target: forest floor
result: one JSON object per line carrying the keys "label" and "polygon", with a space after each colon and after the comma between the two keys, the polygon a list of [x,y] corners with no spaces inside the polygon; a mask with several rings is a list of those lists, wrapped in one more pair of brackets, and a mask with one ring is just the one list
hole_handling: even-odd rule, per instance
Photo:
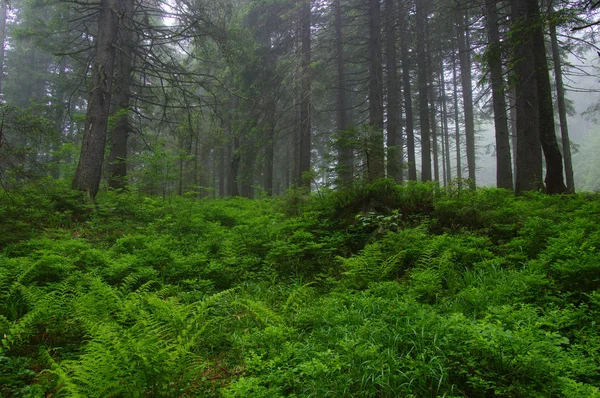
{"label": "forest floor", "polygon": [[396,185],[386,180],[344,191],[307,194],[295,190],[280,198],[251,200],[239,198],[208,200],[153,198],[133,192],[101,194],[93,206],[62,183],[48,180],[9,192],[0,190],[0,397],[80,396],[85,397],[518,397],[600,397],[600,217],[600,195],[594,194],[555,196],[528,194],[519,197],[499,189],[441,191],[425,184]]}

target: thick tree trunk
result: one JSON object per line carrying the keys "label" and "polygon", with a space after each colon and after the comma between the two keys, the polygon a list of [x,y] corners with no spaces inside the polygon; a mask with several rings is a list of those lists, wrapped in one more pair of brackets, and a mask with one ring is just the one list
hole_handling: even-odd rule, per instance
{"label": "thick tree trunk", "polygon": [[342,13],[340,0],[333,0],[335,20],[336,50],[337,82],[336,99],[338,140],[337,151],[337,158],[338,186],[347,187],[351,185],[353,181],[353,168],[352,147],[344,137],[344,133],[350,125],[350,120],[348,116],[348,104],[346,91],[347,89],[345,72],[344,39],[342,29]]}
{"label": "thick tree trunk", "polygon": [[535,75],[534,48],[535,44],[529,28],[533,22],[528,12],[528,1],[518,0],[511,0],[513,35],[516,39],[514,46],[514,72],[517,80],[515,101],[517,133],[517,162],[515,192],[519,193],[525,191],[535,191],[543,189],[542,174],[542,160],[540,144],[540,133],[538,90]]}
{"label": "thick tree trunk", "polygon": [[402,69],[402,79],[404,103],[406,136],[407,156],[408,180],[413,181],[417,180],[415,147],[414,128],[414,118],[412,104],[411,78],[410,73],[411,68],[408,47],[410,41],[410,31],[407,18],[408,13],[404,6],[403,0],[399,0],[401,12],[399,14],[399,24],[401,27],[401,47]]}
{"label": "thick tree trunk", "polygon": [[428,96],[428,81],[429,79],[427,71],[426,25],[428,22],[428,13],[425,8],[427,4],[427,0],[416,0],[416,19],[417,61],[419,93],[419,114],[421,138],[421,154],[422,164],[421,181],[432,181],[431,159],[430,124]]}
{"label": "thick tree trunk", "polygon": [[397,182],[402,182],[402,144],[400,132],[400,120],[401,116],[400,107],[400,89],[398,79],[397,52],[396,47],[396,21],[397,15],[396,4],[396,0],[385,0],[384,2],[386,19],[384,24],[385,30],[387,93],[387,176]]}
{"label": "thick tree trunk", "polygon": [[494,115],[497,168],[496,178],[497,182],[497,187],[513,190],[513,180],[509,136],[505,97],[503,72],[502,67],[502,56],[500,46],[500,39],[498,25],[497,0],[486,0],[486,14],[489,42],[488,57],[487,61],[490,69]]}
{"label": "thick tree trunk", "polygon": [[367,164],[368,180],[372,181],[385,176],[385,170],[384,166],[385,158],[383,133],[384,123],[383,93],[382,53],[381,36],[381,13],[379,0],[368,0],[369,32],[368,58],[369,66],[369,131],[367,147]]}
{"label": "thick tree trunk", "polygon": [[300,12],[301,52],[301,82],[302,88],[301,92],[300,113],[300,126],[299,155],[298,174],[296,177],[298,185],[310,188],[311,180],[303,175],[311,170],[312,131],[311,101],[312,93],[311,53],[311,7],[310,0],[303,0]]}
{"label": "thick tree trunk", "polygon": [[109,171],[109,178],[108,183],[111,188],[116,189],[124,189],[127,185],[126,176],[127,178],[127,142],[130,129],[129,117],[130,97],[130,92],[132,80],[132,61],[134,41],[133,34],[134,0],[124,0],[124,13],[119,30],[120,34],[119,49],[116,54],[115,69],[115,80],[113,98],[114,108],[112,112],[116,117],[116,122],[110,134]]}
{"label": "thick tree trunk", "polygon": [[458,10],[456,23],[460,65],[464,115],[465,123],[465,134],[468,176],[472,184],[476,184],[475,146],[474,115],[473,104],[472,81],[470,48],[469,47],[469,35],[466,29],[466,15],[462,12]]}
{"label": "thick tree trunk", "polygon": [[78,166],[72,184],[73,188],[84,191],[93,199],[98,192],[101,178],[107,132],[107,126],[112,90],[112,86],[115,56],[115,46],[118,30],[119,18],[116,11],[123,8],[117,0],[101,0],[98,23],[99,31],[97,36],[96,55],[92,65],[92,75],[83,141]]}
{"label": "thick tree trunk", "polygon": [[[557,95],[557,101],[560,125],[566,182],[568,192],[575,193],[574,177],[571,153],[571,148],[569,134],[564,86],[562,70],[562,65],[556,29],[556,25],[552,23],[550,26],[550,31],[555,79]],[[550,3],[549,9],[552,13],[552,3]]]}

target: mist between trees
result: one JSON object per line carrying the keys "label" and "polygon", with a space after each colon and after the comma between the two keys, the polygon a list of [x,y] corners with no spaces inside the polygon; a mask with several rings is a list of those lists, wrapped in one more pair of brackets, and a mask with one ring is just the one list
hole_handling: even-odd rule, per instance
{"label": "mist between trees", "polygon": [[[161,1],[103,0],[99,2],[59,1],[2,1],[0,9],[0,73],[1,117],[0,177],[6,189],[43,176],[72,180],[72,186],[94,198],[100,189],[132,187],[146,193],[167,196],[187,194],[200,197],[280,195],[293,185],[309,188],[345,187],[386,177],[398,182],[416,180],[463,185],[492,184],[518,192],[540,190],[553,194],[575,191],[572,153],[577,150],[569,136],[569,115],[575,115],[570,95],[587,87],[577,87],[576,78],[583,73],[594,77],[596,48],[593,42],[599,16],[591,1],[461,1],[391,0]],[[496,175],[479,180],[494,170]]]}

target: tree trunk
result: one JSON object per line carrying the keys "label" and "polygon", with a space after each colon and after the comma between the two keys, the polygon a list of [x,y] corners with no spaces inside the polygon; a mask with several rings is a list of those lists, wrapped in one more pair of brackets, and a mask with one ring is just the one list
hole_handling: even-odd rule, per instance
{"label": "tree trunk", "polygon": [[455,130],[456,159],[457,171],[457,183],[459,190],[462,185],[462,166],[461,157],[462,159],[461,150],[460,127],[459,112],[458,89],[457,65],[456,60],[457,56],[455,55],[452,59],[453,81],[453,98],[454,108]]}
{"label": "tree trunk", "polygon": [[452,176],[450,154],[449,135],[448,118],[448,114],[446,100],[446,86],[444,74],[444,62],[442,58],[440,58],[440,73],[441,95],[441,109],[443,124],[443,133],[445,168],[446,172],[445,177],[445,185],[448,185],[452,180]]}
{"label": "tree trunk", "polygon": [[239,196],[238,182],[238,178],[240,162],[241,158],[239,144],[239,137],[236,135],[233,140],[233,146],[231,151],[229,175],[228,181],[229,183],[229,192],[231,196]]}
{"label": "tree trunk", "polygon": [[497,183],[497,187],[513,190],[513,180],[509,136],[502,66],[502,56],[500,46],[500,41],[497,10],[496,4],[498,0],[486,0],[486,15],[489,41],[488,56],[487,60],[490,70],[492,90],[492,97],[494,113],[497,166],[497,171],[496,175]]}
{"label": "tree trunk", "polygon": [[402,143],[399,129],[401,116],[400,107],[400,91],[398,79],[397,53],[396,46],[396,0],[384,0],[386,18],[385,21],[385,29],[387,84],[387,176],[397,182],[402,182]]}
{"label": "tree trunk", "polygon": [[[410,57],[408,47],[410,41],[410,30],[408,25],[407,16],[408,12],[404,8],[401,8],[402,12],[399,12],[399,24],[401,27],[401,48],[403,89],[404,97],[404,107],[406,122],[406,136],[408,172],[408,180],[413,181],[417,180],[415,147],[414,128],[414,120],[412,104],[411,75],[410,77]],[[405,4],[400,0],[399,3],[401,7]]]}
{"label": "tree trunk", "polygon": [[129,116],[129,112],[130,92],[132,80],[133,33],[134,0],[124,0],[124,15],[122,19],[119,31],[120,35],[119,49],[116,54],[115,68],[114,101],[113,100],[114,108],[112,113],[116,118],[116,123],[110,135],[109,170],[109,178],[108,183],[111,188],[116,189],[122,189],[126,188],[127,184],[126,178],[127,174],[127,142],[130,129]]}
{"label": "tree trunk", "polygon": [[465,121],[465,131],[468,177],[474,186],[476,183],[475,146],[474,118],[473,103],[472,84],[471,61],[469,43],[469,36],[466,30],[466,15],[459,11],[457,14],[457,19],[456,23],[460,65],[464,115]]}
{"label": "tree trunk", "polygon": [[432,180],[431,159],[430,124],[428,97],[428,83],[427,62],[426,33],[426,27],[428,17],[428,13],[425,8],[427,3],[426,0],[416,0],[416,7],[417,62],[419,89],[419,106],[421,139],[421,148],[422,168],[421,179],[423,182]]}
{"label": "tree trunk", "polygon": [[345,60],[343,47],[342,14],[340,0],[334,0],[333,5],[335,17],[336,53],[337,77],[337,88],[336,92],[337,96],[337,119],[338,141],[337,149],[338,161],[337,172],[338,170],[338,184],[343,187],[347,187],[351,185],[353,181],[353,170],[352,147],[344,136],[344,133],[350,125],[350,121],[348,115],[348,109],[346,89],[347,89],[345,71]]}
{"label": "tree trunk", "polygon": [[[574,177],[571,153],[571,148],[569,134],[565,96],[562,69],[562,65],[555,23],[550,23],[550,31],[555,79],[557,94],[557,101],[560,125],[564,162],[566,182],[568,192],[575,193]],[[552,2],[550,2],[549,11],[553,12]]]}
{"label": "tree trunk", "polygon": [[370,128],[368,133],[367,152],[367,164],[368,180],[372,181],[385,176],[385,170],[384,166],[385,158],[383,133],[384,123],[383,94],[383,84],[381,38],[381,13],[379,0],[369,0],[368,4],[369,28],[368,60],[369,64],[369,124]]}
{"label": "tree trunk", "polygon": [[528,12],[528,1],[518,0],[511,0],[513,36],[517,39],[514,44],[514,71],[517,82],[515,99],[517,134],[517,163],[515,192],[532,191],[543,189],[542,174],[542,160],[540,144],[540,133],[538,90],[535,75],[534,49],[535,43],[529,31],[529,27],[533,22]]}
{"label": "tree trunk", "polygon": [[99,29],[97,37],[96,54],[92,66],[92,73],[84,135],[79,161],[72,184],[74,189],[85,191],[91,199],[94,199],[99,190],[107,133],[107,126],[112,90],[112,86],[115,56],[115,45],[117,36],[119,19],[116,11],[122,9],[121,4],[116,0],[101,0],[98,23]]}
{"label": "tree trunk", "polygon": [[311,179],[303,175],[311,170],[312,131],[311,101],[312,91],[311,54],[311,7],[310,0],[303,0],[300,11],[301,52],[301,82],[302,88],[301,92],[300,115],[300,131],[298,175],[296,176],[298,185],[306,187],[310,189]]}
{"label": "tree trunk", "polygon": [[[430,80],[428,86],[428,99],[430,106],[430,113],[429,111],[430,119],[431,139],[433,162],[433,175],[434,181],[439,182],[440,178],[439,173],[439,162],[438,139],[436,113],[436,109],[435,81],[435,74],[432,60],[433,44],[428,52],[427,50],[427,71]],[[427,43],[432,43],[429,34],[429,29],[426,25],[426,31]]]}
{"label": "tree trunk", "polygon": [[3,91],[4,77],[4,66],[5,52],[6,32],[7,10],[7,0],[0,0],[0,99]]}

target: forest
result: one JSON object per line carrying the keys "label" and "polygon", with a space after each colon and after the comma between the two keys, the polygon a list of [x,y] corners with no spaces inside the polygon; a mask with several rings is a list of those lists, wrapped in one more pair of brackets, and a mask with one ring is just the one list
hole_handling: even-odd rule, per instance
{"label": "forest", "polygon": [[0,397],[531,397],[600,398],[600,181],[599,96],[595,87],[600,76],[600,0],[0,0]]}

